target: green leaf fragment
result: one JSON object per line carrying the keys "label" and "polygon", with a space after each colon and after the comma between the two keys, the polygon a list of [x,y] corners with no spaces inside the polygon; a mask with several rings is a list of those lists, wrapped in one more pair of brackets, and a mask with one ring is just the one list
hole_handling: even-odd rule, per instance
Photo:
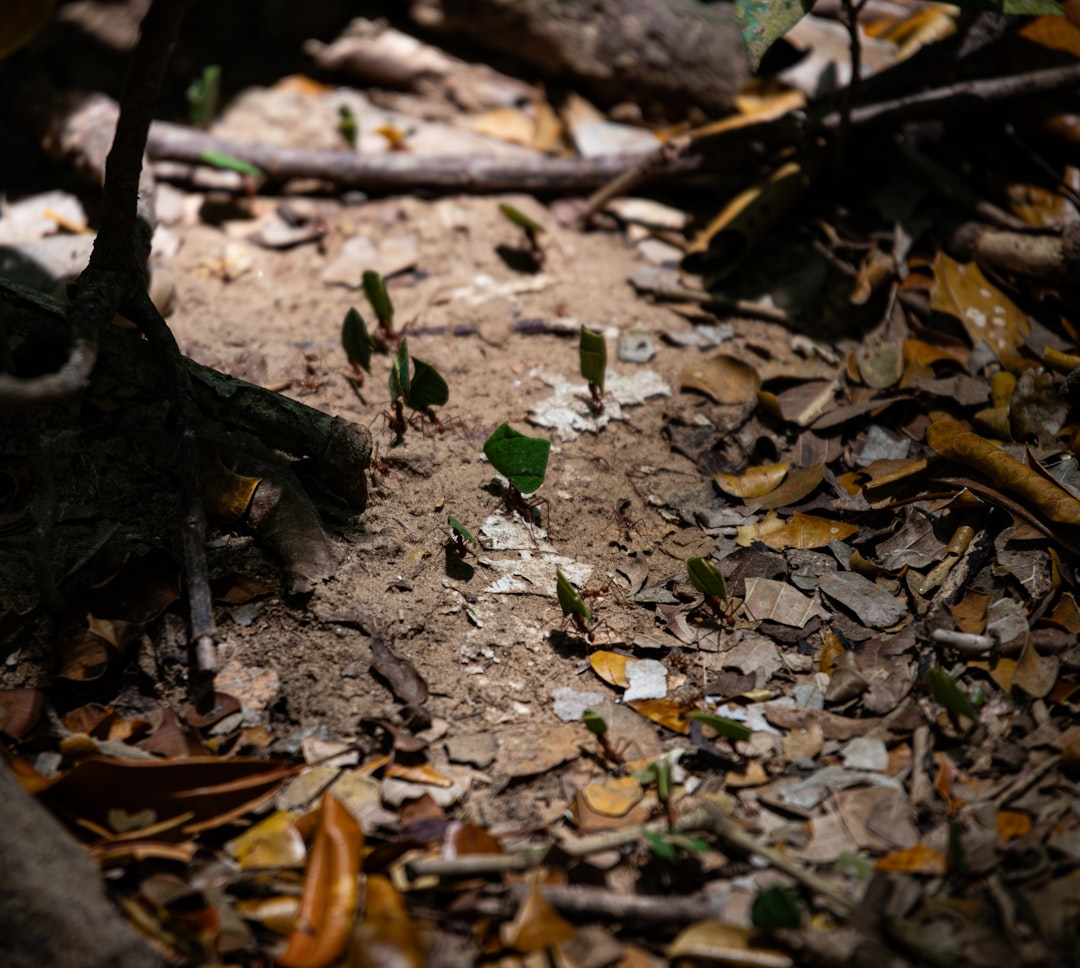
{"label": "green leaf fragment", "polygon": [[219,169],[235,171],[259,180],[263,179],[264,175],[260,168],[241,159],[223,152],[211,149],[204,149],[200,155],[200,159],[206,164]]}
{"label": "green leaf fragment", "polygon": [[369,333],[364,319],[355,308],[350,308],[347,312],[343,322],[341,336],[342,345],[349,359],[366,371],[370,373],[370,363],[374,342]]}
{"label": "green leaf fragment", "polygon": [[556,575],[556,585],[557,597],[564,616],[575,614],[579,615],[587,622],[592,622],[592,617],[590,611],[579,594],[561,570],[557,568]]}
{"label": "green leaf fragment", "polygon": [[686,560],[686,565],[690,579],[695,588],[703,594],[726,602],[728,597],[725,576],[707,558],[695,557]]}
{"label": "green leaf fragment", "polygon": [[551,443],[548,439],[529,437],[513,429],[509,424],[504,422],[489,437],[483,446],[483,452],[497,472],[508,479],[513,487],[523,494],[529,494],[537,490],[544,482]]}
{"label": "green leaf fragment", "polygon": [[201,128],[206,128],[217,114],[220,92],[221,65],[207,65],[188,87],[186,93],[189,109],[189,117],[192,125]]}
{"label": "green leaf fragment", "polygon": [[381,274],[374,270],[365,270],[362,275],[362,287],[374,313],[381,323],[391,324],[393,320],[394,309],[386,288],[385,282]]}
{"label": "green leaf fragment", "polygon": [[678,851],[675,845],[667,837],[662,834],[642,829],[641,832],[642,837],[649,845],[650,849],[655,856],[663,860],[667,860],[672,861],[676,859]]}
{"label": "green leaf fragment", "polygon": [[414,369],[409,386],[404,396],[405,403],[412,409],[419,410],[446,405],[449,398],[449,389],[446,381],[433,366],[414,357],[413,362]]}
{"label": "green leaf fragment", "polygon": [[712,713],[695,711],[688,714],[688,718],[699,721],[708,726],[725,738],[737,741],[746,741],[752,737],[752,730],[743,723],[721,716]]}
{"label": "green leaf fragment", "polygon": [[407,339],[403,339],[392,362],[391,369],[388,379],[388,386],[392,400],[407,399],[409,394],[411,385],[410,362]]}
{"label": "green leaf fragment", "polygon": [[978,713],[968,696],[945,670],[937,666],[928,670],[927,677],[933,698],[947,710],[952,713],[966,716],[973,722],[977,723],[979,719]]}
{"label": "green leaf fragment", "polygon": [[348,105],[344,104],[338,106],[338,114],[339,118],[338,129],[342,137],[350,147],[355,149],[357,144],[359,129],[358,123],[354,113]]}
{"label": "green leaf fragment", "polygon": [[473,544],[478,544],[477,539],[452,515],[448,515],[448,522],[453,531],[460,535],[466,540]]}
{"label": "green leaf fragment", "polygon": [[759,891],[752,902],[751,919],[754,926],[760,930],[767,931],[782,929],[797,929],[802,925],[803,913],[798,896],[793,889],[785,885],[774,884]]}
{"label": "green leaf fragment", "polygon": [[580,372],[583,378],[596,386],[599,391],[603,394],[607,359],[606,341],[602,335],[591,332],[583,325],[580,330],[579,347]]}
{"label": "green leaf fragment", "polygon": [[590,733],[598,737],[606,735],[608,728],[606,721],[601,715],[591,710],[585,710],[582,715],[582,722]]}
{"label": "green leaf fragment", "polygon": [[543,226],[510,204],[503,203],[498,206],[501,214],[514,224],[521,228],[531,232],[538,232],[543,231]]}

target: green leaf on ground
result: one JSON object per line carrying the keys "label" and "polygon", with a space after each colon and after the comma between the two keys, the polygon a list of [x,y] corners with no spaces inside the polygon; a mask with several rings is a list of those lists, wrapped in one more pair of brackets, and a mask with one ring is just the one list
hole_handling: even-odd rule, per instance
{"label": "green leaf on ground", "polygon": [[557,597],[564,616],[575,614],[582,616],[586,622],[591,622],[592,618],[591,613],[580,595],[561,570],[557,568],[556,575],[556,585]]}
{"label": "green leaf on ground", "polygon": [[346,313],[342,327],[341,337],[342,345],[349,359],[366,371],[370,374],[370,361],[374,343],[370,336],[364,319],[355,308],[350,308]]}
{"label": "green leaf on ground", "polygon": [[786,34],[812,9],[814,0],[735,0],[735,13],[746,47],[751,71],[756,71],[765,53],[774,42]]}

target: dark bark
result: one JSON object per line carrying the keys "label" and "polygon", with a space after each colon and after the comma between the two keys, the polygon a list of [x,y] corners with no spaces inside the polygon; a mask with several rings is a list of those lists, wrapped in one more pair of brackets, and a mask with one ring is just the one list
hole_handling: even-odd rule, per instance
{"label": "dark bark", "polygon": [[748,74],[746,54],[731,4],[678,0],[432,0],[412,0],[413,18],[424,27],[451,32],[476,46],[531,65],[545,77],[571,81],[574,87],[584,86],[592,97],[608,104],[629,100],[683,118],[693,107],[710,115],[726,114]]}
{"label": "dark bark", "polygon": [[106,897],[97,865],[48,812],[41,808],[21,786],[6,765],[0,762],[0,880],[0,934],[4,968],[155,968],[164,963],[128,925]]}

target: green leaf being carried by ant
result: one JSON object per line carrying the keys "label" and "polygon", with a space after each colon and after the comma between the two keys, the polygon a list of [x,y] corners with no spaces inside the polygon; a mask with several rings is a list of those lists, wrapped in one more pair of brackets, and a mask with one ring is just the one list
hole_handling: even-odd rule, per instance
{"label": "green leaf being carried by ant", "polygon": [[687,559],[686,566],[691,582],[697,590],[706,596],[726,602],[728,597],[725,577],[707,558],[696,557]]}
{"label": "green leaf being carried by ant", "polygon": [[556,587],[557,597],[564,616],[579,615],[587,622],[592,622],[591,612],[580,595],[562,571],[557,568],[556,573]]}
{"label": "green leaf being carried by ant", "polygon": [[483,447],[483,452],[496,471],[507,479],[514,488],[522,494],[532,494],[544,483],[551,443],[548,439],[529,437],[519,432],[505,422],[492,432]]}
{"label": "green leaf being carried by ant", "polygon": [[593,711],[587,709],[582,714],[582,721],[588,731],[598,738],[606,735],[608,731],[608,725],[605,719],[599,714]]}
{"label": "green leaf being carried by ant", "polygon": [[220,65],[207,65],[197,77],[191,82],[186,90],[186,96],[189,107],[189,118],[192,125],[202,129],[207,128],[217,115],[220,93],[220,85],[221,69]]}
{"label": "green leaf being carried by ant", "polygon": [[407,339],[403,339],[392,361],[390,373],[388,379],[388,387],[392,401],[400,400],[405,401],[409,394],[411,387],[411,372],[410,359]]}
{"label": "green leaf being carried by ant", "polygon": [[350,148],[356,149],[359,133],[359,127],[355,114],[347,104],[341,104],[338,108],[338,131]]}
{"label": "green leaf being carried by ant", "polygon": [[393,305],[387,290],[384,279],[380,273],[374,270],[365,270],[362,275],[362,288],[382,329],[392,326],[394,312]]}
{"label": "green leaf being carried by ant", "polygon": [[965,716],[974,723],[980,722],[978,712],[968,696],[945,670],[937,666],[928,670],[927,677],[933,698],[951,714]]}
{"label": "green leaf being carried by ant", "polygon": [[719,735],[734,741],[746,741],[752,737],[752,730],[744,724],[732,719],[706,712],[695,711],[688,714],[688,718],[700,722],[716,731]]}
{"label": "green leaf being carried by ant", "polygon": [[200,159],[206,164],[219,169],[235,171],[259,181],[263,180],[264,174],[260,168],[235,156],[212,149],[206,149],[200,153]]}
{"label": "green leaf being carried by ant", "polygon": [[512,205],[505,203],[499,204],[499,210],[503,216],[515,225],[530,233],[537,233],[543,231],[543,226],[528,216]]}
{"label": "green leaf being carried by ant", "polygon": [[655,856],[663,860],[673,861],[677,859],[680,853],[689,854],[704,854],[710,850],[710,846],[704,839],[681,833],[672,833],[656,832],[642,829],[641,834],[642,838],[648,843],[650,849]]}
{"label": "green leaf being carried by ant", "polygon": [[347,311],[342,325],[341,338],[342,345],[350,362],[354,367],[370,373],[370,363],[372,351],[375,345],[369,333],[364,319],[355,308],[351,308]]}
{"label": "green leaf being carried by ant", "polygon": [[460,535],[462,539],[476,545],[480,544],[472,533],[467,529],[452,515],[448,515],[448,522],[451,528],[456,535]]}
{"label": "green leaf being carried by ant", "polygon": [[802,926],[803,918],[803,910],[798,896],[793,889],[785,885],[774,884],[763,889],[756,894],[751,907],[751,920],[754,927],[762,931],[773,931],[781,929],[795,930]]}
{"label": "green leaf being carried by ant", "polygon": [[589,331],[583,324],[580,329],[579,346],[579,359],[581,376],[590,383],[595,384],[601,394],[604,390],[607,359],[606,341],[602,335]]}
{"label": "green leaf being carried by ant", "polygon": [[405,395],[405,402],[410,408],[422,411],[433,407],[444,406],[449,400],[449,390],[447,382],[433,366],[414,357],[413,362],[413,373],[408,391]]}

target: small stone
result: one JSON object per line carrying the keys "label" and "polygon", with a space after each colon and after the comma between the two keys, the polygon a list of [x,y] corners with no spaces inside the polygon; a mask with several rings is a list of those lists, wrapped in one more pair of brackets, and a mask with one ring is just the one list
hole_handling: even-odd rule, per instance
{"label": "small stone", "polygon": [[651,335],[647,333],[633,333],[619,338],[617,346],[618,359],[623,362],[640,363],[645,363],[651,360],[656,354],[656,348],[655,343]]}

